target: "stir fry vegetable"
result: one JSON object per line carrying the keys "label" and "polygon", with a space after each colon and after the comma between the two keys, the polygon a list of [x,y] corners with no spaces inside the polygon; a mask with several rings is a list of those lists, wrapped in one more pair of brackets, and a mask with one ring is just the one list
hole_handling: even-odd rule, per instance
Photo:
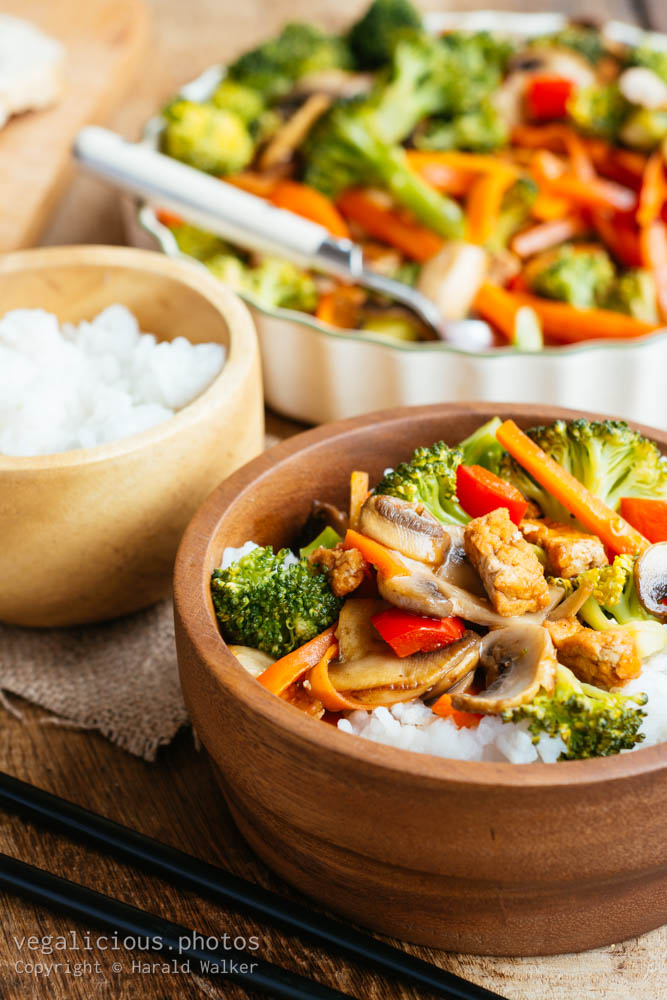
{"label": "stir fry vegetable", "polygon": [[[667,466],[656,445],[620,422],[561,421],[523,433],[513,421],[492,419],[454,447],[441,442],[418,449],[369,491],[369,475],[357,469],[351,473],[349,518],[327,503],[314,505],[330,521],[309,534],[298,559],[286,549],[255,548],[212,576],[211,591],[220,628],[227,641],[241,644],[239,655],[269,691],[310,715],[330,720],[421,702],[425,717],[473,733],[489,719],[530,734],[533,744],[555,741],[561,761],[603,756],[634,748],[643,740],[646,694],[620,690],[640,677],[651,657],[667,648]],[[256,670],[252,650],[269,652],[276,660]]]}
{"label": "stir fry vegetable", "polygon": [[[339,36],[303,22],[288,23],[278,35],[238,57],[206,101],[178,97],[165,108],[162,147],[166,153],[325,227],[333,237],[354,239],[363,249],[366,267],[417,285],[450,320],[469,318],[487,323],[490,346],[526,350],[598,340],[631,340],[649,335],[667,320],[667,184],[662,143],[667,135],[667,78],[664,55],[648,35],[636,46],[608,43],[597,29],[573,23],[550,35],[523,41],[497,33],[450,31],[438,37],[428,33],[412,0],[373,0],[360,19]],[[262,260],[194,234],[191,228],[162,213],[183,252],[197,256],[217,276],[265,307],[297,309],[335,327],[357,329],[387,339],[424,340],[435,335],[376,294],[272,263],[267,281]]]}

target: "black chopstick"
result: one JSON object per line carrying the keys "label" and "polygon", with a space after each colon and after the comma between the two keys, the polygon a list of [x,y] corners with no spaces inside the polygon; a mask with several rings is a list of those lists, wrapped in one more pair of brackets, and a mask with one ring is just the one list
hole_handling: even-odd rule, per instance
{"label": "black chopstick", "polygon": [[247,989],[265,993],[280,1000],[353,1000],[348,994],[344,994],[260,959],[252,952],[219,947],[211,949],[194,947],[194,932],[187,928],[16,859],[0,852],[0,887],[48,907],[86,921],[87,926],[96,926],[122,936],[123,948],[128,951],[151,951],[159,953],[162,963],[168,958],[181,964],[189,962],[199,974],[215,980],[228,979]]}
{"label": "black chopstick", "polygon": [[16,811],[104,849],[115,856],[161,876],[173,883],[277,924],[284,930],[295,931],[387,974],[395,975],[451,1000],[504,1000],[500,995],[378,940],[367,934],[283,897],[93,812],[6,774],[0,771],[0,806]]}

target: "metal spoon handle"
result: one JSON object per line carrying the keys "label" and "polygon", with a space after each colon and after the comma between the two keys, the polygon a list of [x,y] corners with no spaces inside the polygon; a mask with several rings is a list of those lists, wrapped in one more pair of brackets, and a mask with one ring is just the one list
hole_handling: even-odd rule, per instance
{"label": "metal spoon handle", "polygon": [[342,278],[355,279],[363,269],[362,250],[350,240],[331,238],[324,227],[279,208],[220,180],[179,162],[144,145],[128,142],[113,132],[96,126],[89,126],[79,131],[75,139],[74,154],[80,164],[97,175],[161,208],[180,214],[190,222],[247,249],[287,257],[304,267],[311,267]]}

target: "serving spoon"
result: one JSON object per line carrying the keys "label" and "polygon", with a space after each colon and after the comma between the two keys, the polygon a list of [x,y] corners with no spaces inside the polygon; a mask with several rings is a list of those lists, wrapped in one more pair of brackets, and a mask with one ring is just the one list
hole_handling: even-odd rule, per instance
{"label": "serving spoon", "polygon": [[488,326],[476,320],[447,321],[429,298],[410,286],[365,268],[362,247],[348,239],[334,237],[323,227],[154,150],[145,144],[129,142],[112,131],[96,126],[88,126],[79,131],[74,142],[74,156],[83,167],[120,188],[145,199],[154,206],[174,212],[189,222],[246,249],[284,257],[305,268],[310,268],[383,295],[405,306],[442,340],[460,348],[483,349],[488,347]]}

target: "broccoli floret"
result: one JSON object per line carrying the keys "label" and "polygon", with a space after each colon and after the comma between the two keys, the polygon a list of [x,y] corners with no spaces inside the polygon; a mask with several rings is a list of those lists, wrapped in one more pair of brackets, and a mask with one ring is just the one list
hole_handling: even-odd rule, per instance
{"label": "broccoli floret", "polygon": [[215,276],[235,290],[246,294],[256,300],[259,304],[269,308],[285,308],[305,312],[313,312],[317,304],[317,290],[313,277],[290,262],[282,259],[267,257],[254,267],[250,266],[237,256],[229,253],[219,253],[205,260],[205,265]]}
{"label": "broccoli floret", "polygon": [[496,438],[496,431],[502,421],[496,416],[480,427],[456,447],[451,447],[440,441],[429,447],[420,447],[415,450],[409,462],[400,463],[396,469],[388,471],[375,489],[375,494],[388,494],[410,502],[421,502],[437,519],[446,524],[467,524],[471,519],[459,505],[456,493],[456,470],[460,464],[472,465],[479,464],[495,472],[504,453]]}
{"label": "broccoli floret", "polygon": [[635,48],[631,53],[628,60],[628,65],[644,67],[651,70],[655,73],[667,84],[667,49],[663,48],[653,47],[651,43],[652,39],[651,33],[647,33],[644,37],[643,43]]}
{"label": "broccoli floret", "polygon": [[233,79],[224,78],[211,96],[211,102],[215,107],[233,112],[247,125],[251,125],[259,119],[265,108],[265,101],[263,96],[259,91]]}
{"label": "broccoli floret", "polygon": [[318,295],[313,276],[289,261],[268,257],[247,273],[247,292],[261,304],[270,307],[278,307],[311,313],[316,309]]}
{"label": "broccoli floret", "polygon": [[163,149],[170,156],[208,173],[221,175],[238,172],[251,161],[254,151],[254,144],[246,126],[240,117],[233,112],[208,104],[179,99],[171,104],[164,112],[166,123],[162,139]]}
{"label": "broccoli floret", "polygon": [[388,471],[375,489],[375,494],[387,494],[412,503],[421,502],[440,522],[448,524],[466,524],[471,518],[461,509],[456,496],[456,469],[463,459],[463,450],[459,447],[453,449],[441,441],[429,447],[420,447],[415,450],[409,462],[400,463],[395,470]]}
{"label": "broccoli floret", "polygon": [[626,119],[631,106],[621,93],[616,83],[611,83],[605,86],[596,85],[591,87],[576,89],[568,102],[568,114],[580,130],[587,134],[612,140],[616,139],[622,126]]}
{"label": "broccoli floret", "polygon": [[340,37],[327,34],[314,25],[295,22],[286,25],[278,36],[245,53],[229,67],[229,77],[260,92],[268,103],[281,97],[291,89],[295,81],[308,73],[335,68],[349,69],[353,65],[347,43]]}
{"label": "broccoli floret", "polygon": [[187,223],[184,222],[169,226],[181,252],[200,261],[206,261],[213,256],[228,253],[228,247],[224,240],[213,234],[204,231]]}
{"label": "broccoli floret", "polygon": [[649,271],[641,269],[631,269],[616,278],[605,300],[602,304],[605,308],[628,314],[647,323],[658,323],[657,301],[655,281],[652,275]]}
{"label": "broccoli floret", "polygon": [[497,430],[501,424],[500,417],[495,417],[481,426],[458,446],[462,453],[462,464],[467,465],[480,465],[495,473],[505,453],[503,447],[499,443],[496,436]]}
{"label": "broccoli floret", "polygon": [[487,243],[487,248],[492,252],[499,252],[506,249],[511,237],[523,226],[528,222],[531,216],[531,210],[538,193],[537,183],[528,177],[522,177],[515,182],[504,195],[501,205],[501,209],[491,238]]}
{"label": "broccoli floret", "polygon": [[446,106],[442,110],[451,114],[458,114],[475,109],[483,100],[491,95],[501,82],[513,51],[513,45],[501,36],[487,32],[451,32],[441,38],[440,47],[444,55],[443,70],[447,78]]}
{"label": "broccoli floret", "polygon": [[425,150],[441,150],[460,149],[479,152],[489,152],[507,144],[509,136],[509,130],[505,121],[490,101],[484,100],[476,108],[463,113],[449,120],[432,119],[420,134],[415,137],[415,147]]}
{"label": "broccoli floret", "polygon": [[532,291],[543,296],[564,301],[580,308],[591,308],[603,301],[611,288],[615,275],[614,267],[608,254],[603,250],[584,251],[572,246],[564,245],[555,252],[548,254],[543,268],[533,266],[528,269],[528,280]]}
{"label": "broccoli floret", "polygon": [[247,292],[247,278],[248,270],[240,258],[230,253],[218,253],[204,261],[207,268],[214,276],[237,292]]}
{"label": "broccoli floret", "polygon": [[572,760],[613,755],[623,750],[630,750],[645,738],[640,729],[645,713],[641,708],[647,701],[646,694],[628,695],[605,691],[591,685],[580,682],[568,668],[558,665],[554,693],[541,692],[531,703],[501,713],[503,722],[527,722],[534,743],[538,743],[542,734],[563,739],[566,749],[560,756],[559,760]]}
{"label": "broccoli floret", "polygon": [[[532,428],[526,432],[539,446],[613,510],[618,509],[621,497],[640,497],[667,498],[667,458],[662,456],[656,444],[630,428],[624,421],[590,421],[579,419],[568,422],[559,419],[550,425]],[[504,455],[500,467],[500,475],[512,482],[529,499],[535,502],[547,517],[560,523],[571,523],[572,519],[567,510],[525,472],[509,455]]]}
{"label": "broccoli floret", "polygon": [[615,556],[612,564],[586,571],[574,580],[577,585],[587,583],[593,586],[593,594],[582,607],[579,613],[582,620],[593,629],[601,630],[618,625],[627,625],[638,622],[658,621],[646,611],[640,602],[635,583],[635,567],[636,557],[628,554]]}
{"label": "broccoli floret", "polygon": [[605,53],[604,41],[600,31],[596,28],[575,24],[570,24],[561,30],[552,34],[535,38],[530,44],[542,47],[568,48],[578,53],[588,60],[593,65],[597,65]]}
{"label": "broccoli floret", "polygon": [[284,560],[292,554],[286,548],[274,553],[270,547],[257,548],[226,569],[218,569],[213,572],[211,582],[212,599],[221,631],[227,642],[249,646],[279,658],[311,639],[332,624],[339,614],[343,601],[333,595],[325,575],[310,566],[306,559],[286,564]]}
{"label": "broccoli floret", "polygon": [[648,152],[660,144],[667,136],[667,111],[663,109],[638,108],[632,112],[626,120],[620,132],[620,139],[627,145],[633,148]]}
{"label": "broccoli floret", "polygon": [[[634,569],[636,557],[626,554],[616,556],[611,564],[591,569],[573,578],[548,577],[548,584],[562,588],[567,596],[582,585],[592,586],[593,590],[590,607],[591,612],[596,607],[594,623],[582,614],[584,621],[592,627],[600,630],[600,623],[606,627],[638,620],[646,620],[652,617],[644,612],[640,604],[634,583]],[[614,618],[606,623],[598,616],[609,612]]]}
{"label": "broccoli floret", "polygon": [[361,18],[351,28],[348,35],[349,46],[360,69],[374,70],[389,62],[397,41],[403,33],[422,30],[421,16],[408,0],[374,0]]}
{"label": "broccoli floret", "polygon": [[404,150],[398,145],[421,118],[433,112],[442,99],[439,77],[432,73],[431,58],[435,40],[403,41],[396,47],[393,74],[390,82],[378,88],[367,98],[337,103],[311,132],[304,151],[306,159],[305,182],[333,197],[347,187],[376,185],[387,189],[400,205],[408,209],[425,224],[446,238],[458,238],[462,235],[463,219],[461,208],[455,201],[440,194],[408,166]]}
{"label": "broccoli floret", "polygon": [[314,132],[307,156],[306,183],[333,197],[346,187],[378,185],[388,190],[399,204],[408,209],[427,226],[446,238],[461,238],[463,227],[463,216],[460,206],[453,200],[441,195],[409,167],[403,150],[398,146],[388,144],[378,137],[376,118],[366,107],[338,105]]}

